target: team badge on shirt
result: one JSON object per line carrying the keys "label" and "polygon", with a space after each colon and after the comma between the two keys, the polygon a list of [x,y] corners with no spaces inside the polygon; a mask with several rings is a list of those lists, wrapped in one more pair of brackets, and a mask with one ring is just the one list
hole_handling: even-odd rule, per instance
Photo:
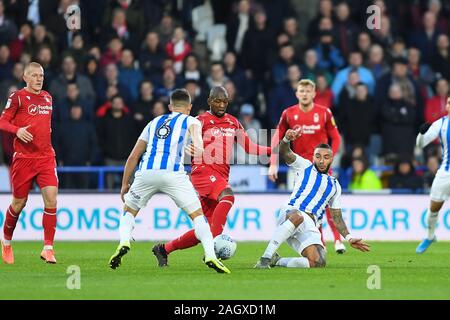
{"label": "team badge on shirt", "polygon": [[314,115],[314,121],[315,123],[319,122],[319,116],[316,112]]}

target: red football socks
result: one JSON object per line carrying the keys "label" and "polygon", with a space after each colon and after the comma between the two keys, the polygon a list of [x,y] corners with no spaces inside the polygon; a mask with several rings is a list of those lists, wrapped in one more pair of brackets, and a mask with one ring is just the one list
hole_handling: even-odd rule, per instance
{"label": "red football socks", "polygon": [[3,229],[4,235],[4,240],[10,241],[12,239],[13,233],[15,229],[20,213],[16,213],[10,205],[6,212],[6,215]]}
{"label": "red football socks", "polygon": [[44,229],[44,246],[53,246],[55,231],[56,231],[57,215],[56,216],[57,209],[55,208],[45,208],[44,211],[42,224]]}
{"label": "red football socks", "polygon": [[234,196],[231,195],[227,195],[222,198],[217,205],[212,216],[211,230],[213,237],[216,237],[217,235],[221,234],[225,226],[226,222],[227,215],[234,203]]}

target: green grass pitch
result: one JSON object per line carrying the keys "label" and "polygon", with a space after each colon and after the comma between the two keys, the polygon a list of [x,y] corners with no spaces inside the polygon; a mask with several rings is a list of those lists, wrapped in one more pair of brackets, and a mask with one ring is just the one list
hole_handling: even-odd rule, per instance
{"label": "green grass pitch", "polygon": [[[314,299],[450,299],[450,242],[436,242],[424,255],[415,254],[416,242],[372,242],[372,252],[365,254],[350,248],[344,255],[335,255],[332,244],[328,244],[327,267],[323,269],[299,269],[275,268],[268,270],[254,270],[253,266],[265,247],[264,242],[239,242],[236,256],[225,262],[232,272],[228,275],[215,273],[201,262],[202,250],[200,246],[171,254],[169,261],[170,267],[162,269],[156,266],[156,260],[151,252],[152,242],[133,242],[131,250],[117,270],[110,270],[107,261],[116,248],[117,242],[58,242],[55,247],[58,264],[49,266],[39,259],[42,242],[14,242],[15,265],[0,265],[0,299],[177,299],[188,300],[195,299],[208,300],[231,299],[291,299],[295,300]],[[67,289],[68,269],[72,264],[80,267],[81,288],[73,290]],[[378,265],[381,272],[381,289],[367,289],[367,282],[371,274],[367,272],[370,265]],[[293,256],[294,252],[284,244],[279,251],[282,256]]]}

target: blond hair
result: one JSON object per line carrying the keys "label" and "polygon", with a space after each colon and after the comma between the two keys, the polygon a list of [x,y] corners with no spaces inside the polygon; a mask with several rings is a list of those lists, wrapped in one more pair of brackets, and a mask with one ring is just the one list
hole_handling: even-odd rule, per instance
{"label": "blond hair", "polygon": [[43,68],[39,63],[35,62],[31,62],[27,64],[24,69],[24,74],[27,74],[31,68],[40,68],[44,69]]}
{"label": "blond hair", "polygon": [[298,82],[298,86],[311,86],[314,90],[316,86],[315,84],[312,80],[308,79],[302,79]]}

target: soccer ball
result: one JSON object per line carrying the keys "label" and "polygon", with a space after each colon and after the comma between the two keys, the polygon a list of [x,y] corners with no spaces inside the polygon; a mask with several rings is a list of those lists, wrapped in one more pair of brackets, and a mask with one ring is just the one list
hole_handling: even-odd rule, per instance
{"label": "soccer ball", "polygon": [[237,244],[230,236],[223,234],[219,235],[214,238],[214,247],[217,258],[219,258],[223,260],[225,260],[229,259],[234,256],[236,252]]}

